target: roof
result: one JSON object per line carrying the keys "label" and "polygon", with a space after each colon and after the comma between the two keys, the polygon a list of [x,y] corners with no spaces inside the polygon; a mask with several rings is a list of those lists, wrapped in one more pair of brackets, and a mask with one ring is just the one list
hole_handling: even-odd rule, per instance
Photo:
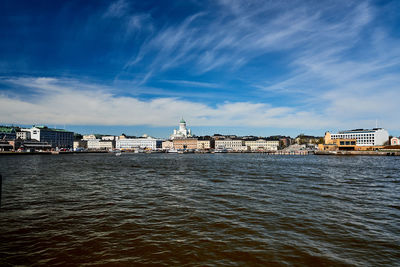
{"label": "roof", "polygon": [[44,126],[34,126],[34,128],[38,128],[38,129],[51,131],[64,132],[71,132],[64,129],[48,128],[50,127]]}
{"label": "roof", "polygon": [[15,129],[14,127],[4,126],[0,126],[0,132],[3,133],[15,133]]}
{"label": "roof", "polygon": [[183,118],[182,116],[182,120],[181,118],[180,123],[186,123],[184,119]]}
{"label": "roof", "polygon": [[382,128],[374,128],[372,129],[355,129],[351,130],[339,131],[338,134],[346,134],[363,133],[373,133],[380,130],[385,130]]}

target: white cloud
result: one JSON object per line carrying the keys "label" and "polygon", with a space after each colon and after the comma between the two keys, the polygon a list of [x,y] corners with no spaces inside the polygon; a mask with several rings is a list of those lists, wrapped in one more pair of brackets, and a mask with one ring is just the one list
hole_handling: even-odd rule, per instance
{"label": "white cloud", "polygon": [[81,83],[75,80],[52,79],[46,78],[17,78],[6,81],[16,87],[29,87],[38,94],[34,97],[26,99],[4,94],[0,95],[0,119],[3,123],[34,124],[32,123],[51,124],[97,125],[134,125],[171,126],[175,125],[177,118],[183,115],[194,126],[225,126],[270,127],[282,127],[291,128],[302,127],[306,124],[308,128],[319,128],[325,125],[323,118],[311,112],[301,112],[289,107],[274,107],[268,104],[244,102],[229,102],[221,103],[215,107],[200,103],[174,98],[165,97],[148,100],[143,100],[133,97],[115,96],[104,87],[97,88],[94,84]]}

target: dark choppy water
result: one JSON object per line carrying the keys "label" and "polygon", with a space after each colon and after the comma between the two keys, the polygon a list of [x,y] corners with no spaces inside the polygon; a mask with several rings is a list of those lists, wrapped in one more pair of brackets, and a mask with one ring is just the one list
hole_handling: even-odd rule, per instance
{"label": "dark choppy water", "polygon": [[388,157],[271,156],[258,154],[206,154],[202,155],[136,154],[123,154],[120,158],[109,154],[0,157],[0,171],[3,175],[2,206],[0,212],[0,265],[138,265],[145,264],[182,266],[227,265],[312,265],[316,266],[347,265],[367,266],[388,265],[400,265],[400,157]]}

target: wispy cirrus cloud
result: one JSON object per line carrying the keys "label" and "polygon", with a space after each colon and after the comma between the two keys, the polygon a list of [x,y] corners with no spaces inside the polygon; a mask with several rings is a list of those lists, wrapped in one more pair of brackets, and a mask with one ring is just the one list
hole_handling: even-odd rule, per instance
{"label": "wispy cirrus cloud", "polygon": [[217,88],[221,87],[221,85],[213,83],[200,82],[196,81],[178,80],[163,80],[163,82],[179,85],[183,86],[194,87],[198,87],[213,88]]}

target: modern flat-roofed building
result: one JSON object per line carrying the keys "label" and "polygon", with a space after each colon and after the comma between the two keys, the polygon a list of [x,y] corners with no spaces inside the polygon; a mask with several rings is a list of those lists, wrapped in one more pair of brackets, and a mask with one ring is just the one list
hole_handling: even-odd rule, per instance
{"label": "modern flat-roofed building", "polygon": [[51,145],[52,148],[73,148],[74,134],[73,132],[67,131],[63,129],[58,129],[50,128],[46,126],[33,126],[32,128],[28,129],[24,129],[24,131],[29,131],[32,139],[42,142],[46,142]]}
{"label": "modern flat-roofed building", "polygon": [[382,146],[386,142],[389,140],[389,136],[388,132],[384,129],[380,128],[376,128],[372,129],[358,129],[345,131],[341,131],[336,134],[330,134],[330,138],[334,140],[337,139],[355,139],[356,141],[356,145],[359,146]]}
{"label": "modern flat-roofed building", "polygon": [[143,149],[156,150],[162,147],[162,140],[151,137],[144,137],[142,138],[130,138],[120,139],[116,140],[116,149],[126,150]]}

